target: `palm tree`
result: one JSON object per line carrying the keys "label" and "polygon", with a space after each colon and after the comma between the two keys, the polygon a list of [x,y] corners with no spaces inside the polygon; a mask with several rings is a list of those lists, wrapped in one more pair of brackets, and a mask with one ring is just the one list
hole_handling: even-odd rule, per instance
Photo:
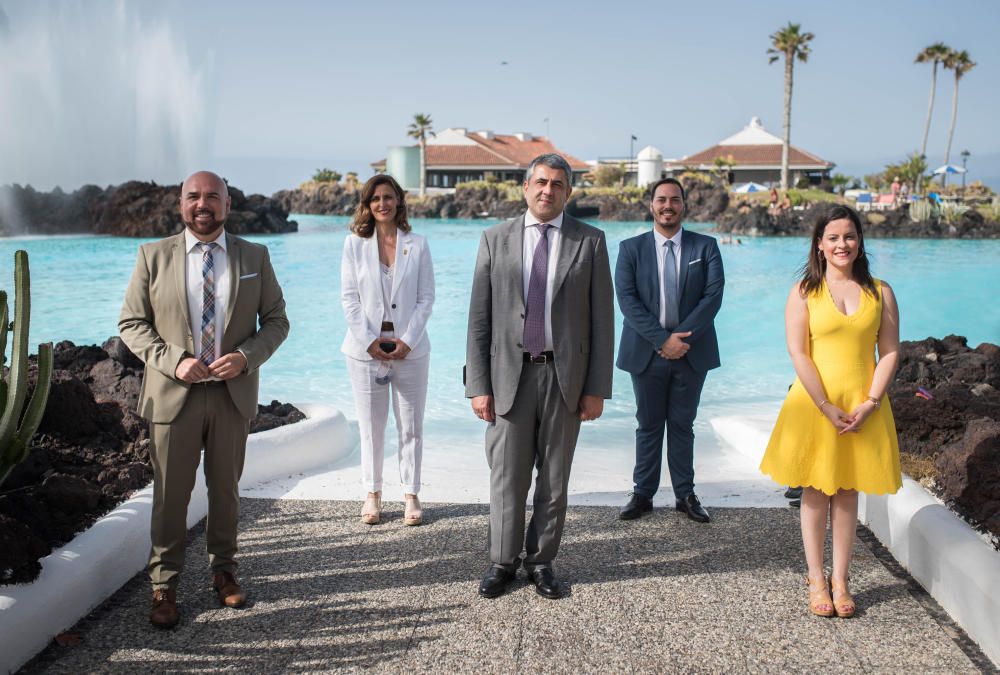
{"label": "palm tree", "polygon": [[915,58],[915,63],[932,63],[932,83],[929,100],[928,110],[922,142],[920,149],[920,154],[926,157],[926,149],[935,98],[936,86],[936,75],[939,64],[943,63],[952,50],[943,43],[937,42],[923,49]]}
{"label": "palm tree", "polygon": [[809,42],[814,39],[814,34],[807,32],[801,32],[800,25],[789,22],[787,26],[771,35],[772,47],[766,51],[770,55],[769,63],[773,63],[783,57],[785,61],[784,86],[784,110],[782,156],[781,171],[781,190],[788,190],[788,177],[791,115],[791,104],[793,84],[793,64],[796,58],[803,63],[807,61],[810,51]]}
{"label": "palm tree", "polygon": [[414,115],[414,120],[410,125],[407,134],[408,136],[417,140],[420,148],[420,186],[419,193],[422,198],[426,193],[426,139],[427,135],[433,136],[431,115],[418,113]]}
{"label": "palm tree", "polygon": [[944,157],[944,165],[949,163],[951,147],[956,124],[957,112],[957,104],[959,84],[960,79],[968,72],[977,65],[971,58],[966,50],[958,51],[951,50],[945,59],[943,64],[945,68],[954,71],[954,85],[952,105],[951,122]]}

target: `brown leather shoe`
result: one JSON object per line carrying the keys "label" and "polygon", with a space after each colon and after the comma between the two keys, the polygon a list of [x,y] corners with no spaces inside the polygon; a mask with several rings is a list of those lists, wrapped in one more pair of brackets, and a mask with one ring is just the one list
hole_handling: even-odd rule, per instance
{"label": "brown leather shoe", "polygon": [[172,589],[154,589],[152,599],[152,608],[149,616],[151,624],[159,628],[168,629],[173,628],[179,621],[179,613],[176,601],[176,590]]}
{"label": "brown leather shoe", "polygon": [[246,599],[246,595],[242,587],[237,581],[234,575],[229,572],[221,572],[213,575],[213,585],[221,604],[227,607],[236,608],[242,607],[245,603]]}

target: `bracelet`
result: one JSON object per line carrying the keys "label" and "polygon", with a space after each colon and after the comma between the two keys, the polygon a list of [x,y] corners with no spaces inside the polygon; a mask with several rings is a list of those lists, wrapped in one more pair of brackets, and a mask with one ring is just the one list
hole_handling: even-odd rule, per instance
{"label": "bracelet", "polygon": [[824,405],[825,405],[831,402],[825,398],[818,406],[818,408],[822,411]]}
{"label": "bracelet", "polygon": [[871,396],[867,396],[866,400],[872,402],[876,410],[880,408],[881,406],[881,401],[875,397]]}

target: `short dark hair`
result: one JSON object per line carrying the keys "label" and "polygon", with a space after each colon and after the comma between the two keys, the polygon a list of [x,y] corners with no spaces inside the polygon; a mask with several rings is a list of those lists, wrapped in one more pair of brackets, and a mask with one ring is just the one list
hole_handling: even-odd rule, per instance
{"label": "short dark hair", "polygon": [[532,176],[534,168],[540,164],[547,166],[553,169],[562,170],[566,176],[567,183],[567,187],[572,187],[573,175],[572,169],[567,161],[560,155],[556,153],[547,153],[535,157],[531,162],[525,173],[524,182],[529,182]]}
{"label": "short dark hair", "polygon": [[682,200],[686,203],[686,192],[683,185],[678,179],[671,177],[666,177],[659,180],[651,185],[649,189],[648,201],[652,201],[659,186],[666,184],[671,184],[677,186],[681,193]]}

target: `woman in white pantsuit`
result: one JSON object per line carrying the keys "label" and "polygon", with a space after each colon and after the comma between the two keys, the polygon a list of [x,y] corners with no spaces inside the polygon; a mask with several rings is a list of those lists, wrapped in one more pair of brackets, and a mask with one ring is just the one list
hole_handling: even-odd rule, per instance
{"label": "woman in white pantsuit", "polygon": [[360,433],[363,481],[367,494],[361,515],[364,524],[380,523],[385,431],[390,398],[399,435],[399,467],[405,502],[404,524],[417,526],[423,521],[419,499],[423,417],[426,399],[430,346],[426,331],[435,296],[432,261],[425,237],[412,233],[407,218],[404,191],[390,175],[376,175],[364,185],[349,236],[345,242],[341,272],[343,304],[348,330],[342,345],[354,393]]}

